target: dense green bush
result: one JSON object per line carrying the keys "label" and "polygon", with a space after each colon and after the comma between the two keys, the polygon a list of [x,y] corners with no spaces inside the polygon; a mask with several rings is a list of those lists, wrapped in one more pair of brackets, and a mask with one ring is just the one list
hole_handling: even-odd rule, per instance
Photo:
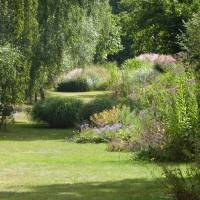
{"label": "dense green bush", "polygon": [[131,70],[136,70],[142,68],[147,68],[152,66],[153,64],[147,61],[140,60],[139,58],[131,58],[133,59],[129,59],[124,62],[122,66],[124,68]]}
{"label": "dense green bush", "polygon": [[[195,81],[194,75],[191,73],[184,73],[179,75],[167,74],[164,75],[158,79],[151,85],[145,89],[145,94],[144,98],[151,108],[153,114],[153,118],[161,124],[162,126],[164,136],[162,141],[157,145],[152,146],[147,140],[149,147],[141,150],[140,154],[141,157],[148,157],[151,159],[163,160],[168,161],[187,161],[194,158],[190,155],[193,155],[195,148],[194,141],[197,136],[198,138],[198,132],[199,116],[197,96],[197,85]],[[150,127],[146,127],[148,131]]]}
{"label": "dense green bush", "polygon": [[80,130],[80,132],[75,136],[74,141],[78,143],[100,143],[104,142],[109,143],[108,145],[108,149],[106,150],[113,151],[125,151],[123,150],[130,151],[132,148],[132,138],[137,134],[139,125],[139,121],[137,119],[135,115],[130,109],[129,107],[125,106],[116,106],[118,107],[114,107],[110,110],[103,110],[105,111],[98,113],[100,114],[94,114],[91,118],[92,123],[90,124],[84,123],[86,124],[81,125]]}
{"label": "dense green bush", "polygon": [[200,47],[199,49],[200,41],[200,12],[197,12],[199,13],[193,15],[192,19],[185,23],[186,33],[183,34],[180,39],[181,39],[181,42],[180,42],[183,47],[187,52],[192,62],[196,61],[198,65],[199,64],[200,58]]}
{"label": "dense green bush", "polygon": [[[130,95],[134,93],[135,94],[136,89],[140,89],[147,85],[153,80],[160,74],[158,70],[155,69],[153,64],[149,62],[146,62],[144,66],[142,63],[138,66],[135,66],[135,61],[133,58],[133,63],[129,61],[123,65],[119,74],[118,73],[117,84],[115,81],[114,85],[115,84],[112,88],[113,93],[117,95],[122,97],[126,97],[126,98]],[[139,61],[136,60],[138,63]]]}
{"label": "dense green bush", "polygon": [[114,133],[110,132],[107,132],[105,131],[101,133],[97,133],[99,132],[95,129],[88,128],[88,129],[83,130],[79,133],[73,138],[73,141],[77,143],[105,143],[111,141],[112,136],[113,138]]}
{"label": "dense green bush", "polygon": [[167,187],[169,188],[169,191],[172,196],[174,200],[200,200],[200,169],[198,165],[196,165],[194,166],[188,167],[188,168],[185,173],[184,171],[179,168],[173,169],[168,168],[164,168],[164,173]]}
{"label": "dense green bush", "polygon": [[37,121],[39,121],[46,122],[50,127],[55,128],[63,128],[74,127],[79,121],[79,114],[83,106],[83,105],[82,101],[77,99],[71,98],[48,98],[50,99],[36,103],[33,107],[31,113],[32,118]]}
{"label": "dense green bush", "polygon": [[118,103],[115,97],[109,96],[110,97],[105,97],[97,98],[89,102],[83,107],[82,114],[82,119],[85,120],[90,120],[90,117],[95,114],[98,113],[99,113],[105,110],[110,109],[114,106],[118,104]]}
{"label": "dense green bush", "polygon": [[57,89],[57,91],[62,92],[85,92],[90,90],[89,86],[86,79],[85,79],[77,78],[79,79],[74,79],[65,81],[58,84]]}
{"label": "dense green bush", "polygon": [[12,116],[15,104],[21,104],[24,100],[24,90],[27,89],[28,75],[28,67],[26,61],[25,63],[25,59],[19,50],[14,48],[10,45],[6,45],[4,46],[0,46],[0,127],[6,125],[7,119]]}

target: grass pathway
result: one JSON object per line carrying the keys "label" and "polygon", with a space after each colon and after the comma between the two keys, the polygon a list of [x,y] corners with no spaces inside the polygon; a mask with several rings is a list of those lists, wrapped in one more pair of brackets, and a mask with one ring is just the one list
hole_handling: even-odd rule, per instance
{"label": "grass pathway", "polygon": [[159,170],[156,165],[144,162],[131,161],[129,153],[114,153],[106,151],[106,145],[102,144],[77,144],[68,142],[64,139],[67,135],[71,134],[72,130],[58,130],[39,128],[34,128],[29,125],[18,124],[10,127],[8,132],[0,132],[0,199],[3,200],[157,200],[166,199],[161,183],[154,179],[160,176]]}
{"label": "grass pathway", "polygon": [[52,91],[48,91],[47,94],[48,97],[74,97],[80,99],[81,99],[86,102],[87,102],[95,98],[95,97],[99,97],[104,96],[108,94],[110,94],[110,92],[108,91],[97,91],[81,92],[60,92]]}

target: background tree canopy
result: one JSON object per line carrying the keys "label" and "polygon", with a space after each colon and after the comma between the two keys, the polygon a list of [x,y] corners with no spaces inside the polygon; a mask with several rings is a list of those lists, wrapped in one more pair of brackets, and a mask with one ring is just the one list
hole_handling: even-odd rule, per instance
{"label": "background tree canopy", "polygon": [[37,93],[40,92],[41,96],[44,96],[44,90],[60,73],[64,66],[68,66],[72,67],[77,66],[82,66],[94,62],[102,62],[107,59],[108,55],[118,52],[121,48],[120,41],[120,29],[116,24],[115,19],[112,14],[108,0],[94,0],[90,1],[84,0],[80,1],[44,0],[19,0],[15,1],[5,0],[0,0],[0,44],[3,45],[8,42],[14,47],[18,47],[19,49],[26,58],[29,65],[29,87],[27,90],[27,94],[31,102],[34,92],[37,97]]}
{"label": "background tree canopy", "polygon": [[71,0],[67,1],[57,0],[0,0],[0,45],[3,46],[9,42],[11,48],[17,48],[26,59],[27,67],[28,71],[27,75],[28,83],[25,93],[27,98],[32,102],[34,95],[37,100],[38,93],[43,99],[45,89],[53,84],[64,68],[69,67],[81,67],[93,63],[102,63],[106,61],[117,61],[120,63],[127,59],[146,52],[150,52],[168,54],[174,54],[180,51],[180,45],[177,37],[181,32],[185,32],[184,20],[186,22],[191,18],[193,13],[199,11],[200,3],[198,0],[173,1],[169,0],[153,0],[149,1],[143,0],[119,0],[115,1],[111,0]]}
{"label": "background tree canopy", "polygon": [[181,50],[179,45],[177,35],[185,31],[184,25],[184,21],[187,22],[191,18],[193,13],[199,11],[200,6],[200,2],[197,0],[186,0],[182,1],[166,0],[148,0],[150,1],[142,0],[129,0],[113,1],[111,0],[111,4],[113,8],[113,12],[119,17],[122,30],[122,44],[124,48],[116,57],[118,61],[122,61],[128,58],[136,56],[142,53],[149,52],[169,54],[175,54]]}

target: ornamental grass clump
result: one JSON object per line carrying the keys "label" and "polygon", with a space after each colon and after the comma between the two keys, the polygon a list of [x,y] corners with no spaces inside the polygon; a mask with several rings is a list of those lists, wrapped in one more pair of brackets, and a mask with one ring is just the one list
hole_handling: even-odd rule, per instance
{"label": "ornamental grass clump", "polygon": [[107,69],[106,67],[102,66],[95,65],[91,65],[83,68],[76,68],[71,70],[63,76],[57,86],[56,90],[60,92],[81,92],[99,90],[106,90],[109,88],[110,80],[110,69],[112,68]]}
{"label": "ornamental grass clump", "polygon": [[17,49],[12,47],[10,44],[6,44],[8,45],[0,46],[0,130],[2,128],[1,127],[5,127],[7,123],[12,116],[14,112],[14,107],[18,104],[19,104],[23,103],[25,99],[24,96],[24,92],[27,88],[28,78],[28,72],[29,68],[22,53]]}
{"label": "ornamental grass clump", "polygon": [[50,127],[55,128],[69,128],[76,127],[80,122],[80,113],[82,109],[84,103],[80,100],[75,98],[57,98],[53,97],[55,98],[50,98],[40,102],[36,103],[33,107],[31,111],[31,116],[33,120],[47,123]]}

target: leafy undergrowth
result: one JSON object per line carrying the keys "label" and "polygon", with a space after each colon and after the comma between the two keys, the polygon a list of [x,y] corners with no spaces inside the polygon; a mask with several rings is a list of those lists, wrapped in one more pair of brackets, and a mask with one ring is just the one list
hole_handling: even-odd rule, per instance
{"label": "leafy undergrowth", "polygon": [[15,124],[8,128],[8,131],[0,131],[0,199],[5,200],[42,200],[46,199],[51,200],[105,200],[157,200],[166,199],[164,188],[160,182],[161,176],[161,172],[157,166],[151,163],[138,161],[132,161],[129,153],[107,152],[104,144],[77,144],[66,141],[66,137],[72,135],[72,130],[66,130],[48,129],[44,127],[37,127],[27,124]]}

